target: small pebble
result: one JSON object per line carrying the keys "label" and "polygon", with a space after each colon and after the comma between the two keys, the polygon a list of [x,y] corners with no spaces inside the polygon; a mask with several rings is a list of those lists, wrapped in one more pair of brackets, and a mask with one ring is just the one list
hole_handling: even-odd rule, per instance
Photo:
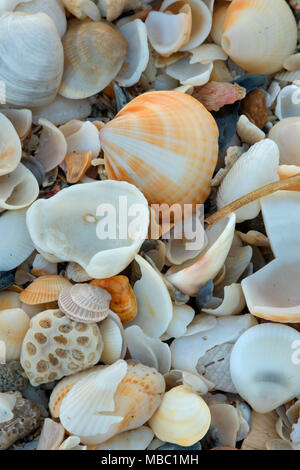
{"label": "small pebble", "polygon": [[256,89],[251,91],[242,102],[240,108],[240,113],[246,115],[248,119],[260,129],[264,127],[267,121],[268,117],[268,112],[266,104],[266,98],[264,93],[260,89]]}

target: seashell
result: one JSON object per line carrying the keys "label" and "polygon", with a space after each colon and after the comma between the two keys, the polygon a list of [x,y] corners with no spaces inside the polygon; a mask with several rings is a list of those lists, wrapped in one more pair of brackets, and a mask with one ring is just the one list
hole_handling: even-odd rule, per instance
{"label": "seashell", "polygon": [[87,446],[80,446],[80,438],[79,438],[76,436],[69,436],[68,438],[64,440],[57,450],[87,450]]}
{"label": "seashell", "polygon": [[161,277],[149,263],[140,256],[136,255],[135,260],[138,264],[142,275],[141,279],[136,282],[134,286],[134,292],[137,302],[138,310],[138,314],[132,321],[128,323],[128,326],[136,325],[141,327],[144,333],[151,337],[157,338],[165,333],[172,319],[173,313],[173,308],[170,296],[167,288]]}
{"label": "seashell", "polygon": [[56,301],[58,300],[60,292],[66,288],[70,287],[71,283],[67,279],[62,276],[54,275],[44,275],[46,276],[41,276],[35,280],[25,289],[21,292],[20,297],[20,301],[26,304],[35,305]]}
{"label": "seashell", "polygon": [[[19,3],[21,3],[22,0],[3,0],[1,3],[0,12],[1,14],[9,11],[13,11]],[[24,2],[25,3],[30,1],[32,0],[23,0]]]}
{"label": "seashell", "polygon": [[[141,190],[150,204],[163,203],[170,205],[174,203],[180,204],[198,202],[204,202],[210,190],[209,179],[214,170],[217,154],[217,129],[211,116],[201,104],[188,95],[173,91],[158,91],[144,94],[134,99],[109,123],[100,131],[100,138],[105,155],[105,163],[108,177],[112,179],[123,179],[137,185]],[[174,170],[180,166],[180,176],[170,173],[170,157],[173,162],[172,166]],[[200,145],[195,147],[195,141],[193,135],[194,124],[197,128],[197,141]],[[177,117],[173,126],[172,117],[180,115],[180,124]],[[203,154],[202,141],[206,141],[206,150]],[[137,124],[141,133],[138,139],[136,129]],[[143,136],[151,134],[151,142]],[[193,146],[187,146],[186,142],[193,142]],[[173,144],[173,139],[173,135],[176,141],[176,149]],[[159,153],[159,162],[154,159]],[[134,123],[130,132],[130,122]],[[193,126],[188,125],[191,119]],[[192,173],[189,165],[193,165]],[[156,123],[153,129],[152,122]],[[197,157],[197,166],[194,165]],[[171,112],[172,118],[167,112]],[[156,129],[160,129],[158,135]]]}
{"label": "seashell", "polygon": [[170,442],[184,446],[189,446],[194,444],[199,440],[203,438],[209,429],[211,418],[209,409],[205,402],[201,397],[187,389],[181,385],[166,392],[159,407],[150,420],[149,424],[155,435],[160,439],[164,441]]}
{"label": "seashell", "polygon": [[209,315],[203,314],[200,315],[196,315],[193,320],[188,326],[184,335],[184,336],[188,336],[193,335],[200,332],[206,331],[215,327],[217,323],[217,321],[216,317]]}
{"label": "seashell", "polygon": [[98,4],[101,14],[110,22],[115,20],[125,12],[132,10],[134,10],[140,6],[140,0],[98,0],[97,4]]}
{"label": "seashell", "polygon": [[100,360],[105,364],[111,365],[115,362],[120,359],[124,359],[126,352],[127,348],[123,326],[119,318],[116,314],[110,311],[107,317],[99,323],[99,327],[100,331],[103,341],[104,346]]}
{"label": "seashell", "polygon": [[[290,435],[291,441],[292,441],[291,444],[292,450],[299,450],[300,446],[299,426],[300,425],[299,421],[299,417],[298,420],[292,427],[292,431]],[[288,444],[285,440],[284,442]]]}
{"label": "seashell", "polygon": [[0,169],[0,176],[5,175],[15,170],[21,160],[22,150],[21,146],[20,139],[14,127],[10,121],[5,115],[0,113],[1,137],[0,154],[1,158]]}
{"label": "seashell", "polygon": [[225,0],[217,0],[217,1],[214,6],[213,12],[212,25],[210,33],[214,43],[220,46],[221,46],[222,40],[222,34],[224,22],[227,11],[230,4]]}
{"label": "seashell", "polygon": [[205,84],[209,81],[210,77],[213,67],[213,62],[207,63],[197,63],[191,64],[188,57],[185,57],[166,67],[166,73],[175,79],[179,80],[182,85],[196,86],[200,86]]}
{"label": "seashell", "polygon": [[166,374],[164,376],[166,384],[167,391],[175,387],[180,384],[181,384],[187,389],[195,393],[205,394],[214,387],[214,384],[205,378],[186,371],[182,371],[173,369]]}
{"label": "seashell", "polygon": [[23,140],[27,137],[30,132],[32,125],[32,111],[28,109],[1,109],[1,113],[9,119],[13,125],[20,139]]}
{"label": "seashell", "polygon": [[[140,364],[132,365],[127,365],[125,361],[119,360],[112,365],[88,375],[74,385],[63,401],[60,410],[60,420],[67,431],[80,437],[82,444],[100,444],[123,431],[131,430],[143,425],[153,414],[161,402],[161,396],[165,388],[163,377],[153,369]],[[84,397],[81,401],[79,397]]]}
{"label": "seashell", "polygon": [[227,64],[225,61],[215,60],[213,63],[213,69],[211,73],[210,78],[211,81],[224,82],[229,82],[233,80],[233,76],[232,75],[228,68]]}
{"label": "seashell", "polygon": [[[279,165],[278,169],[278,173],[280,180],[281,180],[294,176],[298,175],[300,172],[300,167],[299,167],[295,165]],[[287,188],[286,189],[286,190],[293,191],[299,191],[300,189],[300,184],[296,184]]]}
{"label": "seashell", "polygon": [[77,18],[81,20],[89,17],[95,21],[99,21],[101,19],[101,15],[98,6],[91,0],[62,0],[63,3],[66,9],[71,13]]}
{"label": "seashell", "polygon": [[42,276],[46,275],[51,274],[57,275],[57,264],[55,263],[50,263],[39,254],[37,254],[34,259],[31,272],[34,276]]}
{"label": "seashell", "polygon": [[119,73],[116,78],[116,80],[121,86],[128,87],[136,84],[140,79],[142,73],[146,69],[149,59],[149,51],[146,25],[139,19],[137,19],[120,27],[119,30],[128,43],[129,48],[123,65]]}
{"label": "seashell", "polygon": [[60,125],[64,124],[69,121],[73,120],[77,120],[84,119],[90,115],[92,106],[88,99],[77,100],[73,100],[65,98],[59,95],[58,94],[54,101],[48,105],[34,108],[33,113],[33,123],[37,125],[40,118],[42,118],[47,120],[51,122],[55,125]]}
{"label": "seashell", "polygon": [[43,184],[46,178],[46,176],[43,167],[41,163],[37,161],[37,159],[31,156],[23,156],[22,159],[22,164],[32,172],[38,182],[39,186]]}
{"label": "seashell", "polygon": [[43,426],[36,451],[37,450],[57,450],[62,443],[64,439],[65,431],[62,425],[46,417]]}
{"label": "seashell", "polygon": [[244,142],[250,145],[253,145],[258,142],[262,140],[266,137],[265,133],[254,124],[250,122],[246,115],[241,115],[238,121],[237,126],[237,133],[240,138],[241,138],[242,142]]}
{"label": "seashell", "polygon": [[68,280],[68,286],[59,291],[58,304],[60,309],[65,315],[73,320],[83,323],[96,323],[106,318],[109,312],[109,305],[111,298],[110,294],[102,288],[88,284],[76,284],[72,286]]}
{"label": "seashell", "polygon": [[287,72],[285,71],[277,73],[274,78],[279,81],[282,82],[294,82],[300,80],[300,71],[298,70],[299,71]]}
{"label": "seashell", "polygon": [[177,51],[179,52],[174,53],[170,56],[166,57],[158,55],[156,55],[155,62],[155,67],[158,68],[163,68],[167,66],[188,55],[188,52],[181,52]]}
{"label": "seashell", "polygon": [[210,432],[213,433],[214,440],[215,446],[228,446],[234,448],[236,444],[238,431],[240,426],[240,421],[238,411],[232,405],[224,403],[220,403],[216,404],[212,404],[209,408],[211,415],[211,421]]}
{"label": "seashell", "polygon": [[209,111],[217,111],[225,105],[232,104],[244,98],[246,94],[246,89],[242,87],[235,83],[233,84],[214,81],[210,81],[210,82],[200,87],[196,87],[193,93],[193,97],[200,101]]}
{"label": "seashell", "polygon": [[[272,9],[270,10],[267,0],[234,0],[230,4],[225,17],[221,45],[224,50],[234,62],[248,72],[255,73],[271,74],[279,71],[282,67],[284,60],[293,53],[296,47],[297,39],[297,25],[294,17],[287,3],[283,0],[275,0],[272,4]],[[261,18],[261,22],[257,23],[257,17]]]}
{"label": "seashell", "polygon": [[[123,270],[133,259],[147,235],[149,219],[148,204],[141,192],[132,185],[125,182],[111,181],[107,180],[77,185],[64,189],[50,199],[44,200],[40,199],[31,206],[27,214],[27,221],[31,237],[38,250],[48,261],[54,261],[50,255],[55,255],[56,258],[79,263],[91,277],[101,278],[113,276]],[[107,239],[107,234],[98,223],[98,217],[104,214],[100,208],[107,210],[107,204],[111,205],[115,211],[115,215],[119,221],[118,233],[112,234]],[[127,198],[127,204],[126,217],[119,217],[119,198],[122,196]],[[139,208],[139,220],[130,216],[130,208],[137,203]],[[78,221],[74,232],[74,220]]]}
{"label": "seashell", "polygon": [[67,24],[65,12],[62,4],[60,0],[47,0],[46,2],[43,0],[25,0],[20,2],[14,10],[16,12],[20,12],[32,14],[37,13],[44,13],[48,15],[54,22],[61,38],[65,33],[67,28]]}
{"label": "seashell", "polygon": [[211,280],[217,275],[224,263],[229,251],[233,239],[235,224],[235,213],[230,216],[206,231],[208,239],[208,244],[202,253],[192,260],[186,262],[179,266],[173,266],[167,271],[166,276],[168,280],[184,293],[190,295],[196,295],[201,287],[205,285],[207,281]]}
{"label": "seashell", "polygon": [[[172,343],[170,347],[172,356],[172,368],[188,371],[197,374],[197,370],[196,367],[199,360],[208,351],[216,346],[229,342],[234,343],[243,332],[258,322],[250,314],[244,314],[246,315],[222,317],[217,318],[216,323],[214,327],[206,330],[194,333],[188,336],[186,335],[176,339]],[[190,351],[187,356],[186,351]]]}
{"label": "seashell", "polygon": [[232,382],[230,372],[230,357],[233,346],[233,343],[223,343],[225,344],[218,345],[212,348],[208,351],[198,360],[196,368],[197,372],[214,384],[213,388],[219,390],[227,392],[236,393],[236,390]]}
{"label": "seashell", "polygon": [[203,44],[195,48],[190,50],[191,55],[193,56],[189,59],[191,64],[198,63],[208,63],[213,62],[217,60],[224,61],[228,59],[227,54],[223,51],[221,47],[215,44],[211,44],[207,43],[208,44]]}
{"label": "seashell", "polygon": [[146,255],[144,256],[151,261],[148,261],[154,263],[155,267],[161,272],[166,262],[166,246],[164,242],[160,240],[154,240],[149,241],[149,243],[147,247],[146,248],[147,241],[147,239],[143,244],[141,248],[141,252],[142,252]]}
{"label": "seashell", "polygon": [[96,279],[90,282],[91,284],[102,288],[109,292],[111,296],[111,300],[109,306],[112,311],[117,314],[123,324],[133,320],[137,314],[137,304],[136,300],[135,295],[127,277],[122,275],[118,275],[110,278],[104,279]]}
{"label": "seashell", "polygon": [[185,3],[176,13],[157,11],[151,11],[148,15],[145,23],[147,30],[149,40],[154,50],[162,56],[168,57],[169,56],[176,52],[189,41],[192,27],[192,12],[189,4]]}
{"label": "seashell", "polygon": [[0,237],[1,241],[0,250],[0,271],[10,271],[18,266],[29,257],[34,250],[34,247],[28,232],[26,225],[26,209],[20,209],[6,212],[0,216]]}
{"label": "seashell", "polygon": [[19,294],[15,292],[6,291],[2,291],[1,293],[0,291],[0,311],[5,310],[17,308],[21,308],[21,303],[19,299]]}
{"label": "seashell", "polygon": [[60,127],[60,131],[62,132],[65,137],[67,144],[67,154],[74,152],[87,152],[91,151],[93,158],[97,158],[97,157],[100,152],[101,145],[100,147],[99,133],[96,127],[92,123],[88,121],[84,122],[77,120],[73,120]]}
{"label": "seashell", "polygon": [[[293,398],[300,391],[300,385],[297,362],[293,361],[292,354],[294,341],[299,341],[299,333],[293,328],[284,325],[265,323],[256,326],[243,333],[236,343],[231,354],[231,363],[230,367],[232,380],[238,392],[251,406],[256,411],[260,413],[267,413],[272,410]],[[247,363],[247,370],[243,365]]]}
{"label": "seashell", "polygon": [[67,172],[67,183],[76,183],[81,180],[90,166],[92,159],[92,152],[73,152],[66,155],[65,160],[64,160]]}
{"label": "seashell", "polygon": [[125,432],[113,437],[105,442],[96,446],[95,450],[127,450],[145,450],[153,439],[154,435],[153,431],[147,426],[142,426],[142,427],[129,431]]}
{"label": "seashell", "polygon": [[120,70],[125,58],[128,46],[126,41],[118,31],[110,25],[103,22],[94,22],[86,20],[72,23],[63,39],[64,53],[65,59],[64,72],[60,88],[59,93],[66,98],[80,99],[89,97],[103,90],[116,76]]}
{"label": "seashell", "polygon": [[[1,63],[6,65],[0,67],[0,78],[6,85],[6,100],[8,104],[25,107],[43,106],[54,100],[60,84],[63,71],[63,50],[60,38],[55,25],[50,17],[44,13],[31,14],[15,13],[4,13],[0,19],[0,41],[3,47],[0,52]],[[33,42],[35,46],[33,51],[32,46]]]}
{"label": "seashell", "polygon": [[[286,417],[287,417],[289,422],[291,425],[297,423],[299,417],[300,407],[300,402],[298,399],[294,404],[289,407],[286,412]],[[280,418],[282,426],[283,424]]]}
{"label": "seashell", "polygon": [[154,81],[153,88],[154,91],[164,91],[171,90],[176,91],[177,88],[179,84],[179,82],[177,79],[173,78],[165,73],[166,72],[159,72],[156,77]]}
{"label": "seashell", "polygon": [[288,118],[296,117],[300,117],[300,109],[299,105],[300,101],[299,99],[300,95],[300,89],[299,85],[289,85],[283,88],[282,88],[277,97],[277,101],[275,111],[276,116],[281,120]]}
{"label": "seashell", "polygon": [[242,288],[240,284],[235,283],[224,287],[224,298],[220,299],[215,297],[212,298],[205,307],[202,308],[202,312],[216,316],[222,316],[235,315],[240,314],[245,307],[246,303]]}
{"label": "seashell", "polygon": [[22,309],[18,308],[12,308],[14,309],[0,310],[0,340],[5,342],[6,350],[6,362],[13,360],[19,360],[20,358],[21,351],[23,340],[27,331],[29,327],[30,319],[26,313]]}
{"label": "seashell", "polygon": [[272,439],[266,442],[266,449],[269,450],[275,451],[286,450],[296,450],[293,445],[293,444],[287,441],[283,440],[276,438],[278,439]]}
{"label": "seashell", "polygon": [[272,438],[278,438],[275,428],[276,422],[278,416],[275,411],[265,414],[257,413],[256,411],[252,411],[251,416],[251,428],[250,432],[246,438],[243,442],[241,450],[266,450],[266,442]]}
{"label": "seashell", "polygon": [[[219,209],[246,194],[265,185],[279,180],[277,169],[279,161],[279,149],[275,143],[269,139],[264,139],[254,145],[245,153],[240,157],[227,174],[220,185],[217,196],[217,205]],[[260,213],[260,203],[258,199],[236,211],[237,223],[254,218]]]}
{"label": "seashell", "polygon": [[[192,15],[192,25],[190,37],[188,41],[179,49],[182,51],[188,51],[202,44],[207,37],[210,31],[212,24],[212,13],[204,2],[200,0],[187,0],[183,3],[190,6]],[[176,1],[178,0],[164,0],[161,5],[160,11],[167,12],[176,12],[181,8],[181,4]]]}
{"label": "seashell", "polygon": [[45,119],[39,119],[38,124],[44,127],[41,134],[38,148],[36,154],[36,158],[42,165],[46,173],[47,172],[53,169],[61,163],[64,159],[66,155],[67,151],[67,143],[65,138],[62,132],[54,125],[49,121]]}
{"label": "seashell", "polygon": [[275,141],[279,148],[280,152],[280,163],[288,165],[300,165],[300,159],[298,155],[297,145],[298,143],[298,137],[299,133],[298,129],[300,125],[300,116],[298,117],[291,117],[283,119],[274,126],[269,133],[268,137],[274,141]]}
{"label": "seashell", "polygon": [[90,281],[92,279],[80,265],[76,263],[72,262],[69,262],[67,266],[65,274],[68,279],[78,283]]}
{"label": "seashell", "polygon": [[183,304],[184,305],[173,305],[173,315],[171,321],[168,326],[166,333],[170,338],[175,338],[183,336],[186,332],[188,326],[193,320],[195,315],[195,311],[191,306]]}
{"label": "seashell", "polygon": [[15,393],[0,393],[0,424],[5,423],[11,420],[14,416],[13,410],[15,406],[17,397]]}
{"label": "seashell", "polygon": [[283,66],[286,70],[291,71],[296,71],[300,69],[300,54],[298,53],[297,53],[290,56],[283,62]]}
{"label": "seashell", "polygon": [[128,349],[132,358],[139,361],[143,364],[156,369],[162,374],[166,374],[171,369],[171,354],[169,346],[158,339],[147,336],[139,326],[133,325],[125,329],[125,337]]}
{"label": "seashell", "polygon": [[15,210],[22,209],[30,205],[35,200],[36,200],[39,194],[39,186],[37,181],[33,174],[20,162],[16,169],[7,175],[0,176],[0,210]]}

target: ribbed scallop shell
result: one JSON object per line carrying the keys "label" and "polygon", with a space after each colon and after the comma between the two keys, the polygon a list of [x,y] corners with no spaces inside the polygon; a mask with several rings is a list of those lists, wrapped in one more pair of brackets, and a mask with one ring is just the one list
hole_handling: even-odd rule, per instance
{"label": "ribbed scallop shell", "polygon": [[210,191],[210,179],[215,168],[218,150],[218,129],[212,116],[198,101],[186,94],[174,91],[156,91],[141,95],[132,101],[120,111],[116,118],[107,124],[100,132],[100,139],[104,150],[106,167],[109,178],[128,181],[136,185],[143,192],[149,203],[166,203],[170,205],[174,203],[200,203],[205,201]]}
{"label": "ribbed scallop shell", "polygon": [[84,323],[94,323],[102,320],[109,314],[109,305],[111,298],[110,294],[105,290],[99,287],[88,284],[75,284],[74,286],[68,287],[60,292],[58,302],[60,310],[65,313],[65,315],[74,320]]}
{"label": "ribbed scallop shell", "polygon": [[233,0],[228,8],[223,26],[222,47],[232,60],[245,70],[252,73],[271,74],[279,71],[282,67],[284,60],[293,53],[296,47],[297,39],[297,24],[290,8],[285,0],[265,0]]}
{"label": "ribbed scallop shell", "polygon": [[65,278],[61,276],[55,275],[45,275],[47,276],[42,276],[33,281],[25,290],[20,293],[20,299],[23,303],[31,305],[41,304],[49,302],[57,301],[59,296],[60,292],[64,289],[71,286],[71,283]]}

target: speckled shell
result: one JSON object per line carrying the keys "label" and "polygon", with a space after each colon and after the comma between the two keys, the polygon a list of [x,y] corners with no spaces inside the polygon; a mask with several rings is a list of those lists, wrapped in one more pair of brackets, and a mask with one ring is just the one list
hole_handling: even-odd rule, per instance
{"label": "speckled shell", "polygon": [[105,155],[105,163],[109,179],[125,180],[135,185],[143,192],[149,203],[165,203],[170,205],[174,203],[204,203],[210,191],[210,179],[215,168],[218,151],[218,130],[212,115],[206,110],[202,104],[187,94],[174,91],[156,91],[143,94],[133,100],[118,113],[117,117],[103,127],[100,133],[100,138]]}
{"label": "speckled shell", "polygon": [[297,24],[290,8],[285,0],[246,0],[233,0],[228,8],[223,26],[222,47],[232,60],[245,70],[252,73],[271,74],[280,70],[285,59],[293,53],[296,47],[297,39]]}

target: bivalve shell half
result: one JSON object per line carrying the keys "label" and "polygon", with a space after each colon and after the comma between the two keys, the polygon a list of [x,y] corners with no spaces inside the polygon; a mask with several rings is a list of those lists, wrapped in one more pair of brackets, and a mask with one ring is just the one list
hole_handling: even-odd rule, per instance
{"label": "bivalve shell half", "polygon": [[210,425],[211,417],[209,409],[204,400],[198,395],[185,388],[181,385],[173,388],[164,395],[161,405],[149,422],[151,428],[156,436],[163,441],[170,442],[184,446],[188,446],[192,445],[204,437],[208,430]]}
{"label": "bivalve shell half", "polygon": [[52,170],[62,163],[66,155],[67,151],[67,143],[65,138],[62,132],[53,124],[45,119],[41,118],[38,122],[39,125],[44,126],[40,136],[39,145],[36,154],[36,158],[42,165],[46,173]]}
{"label": "bivalve shell half", "polygon": [[10,121],[4,114],[0,113],[0,133],[1,137],[0,142],[0,176],[5,175],[11,172],[16,169],[21,159],[22,153],[22,149],[20,139],[13,125]]}
{"label": "bivalve shell half", "polygon": [[44,118],[51,122],[55,125],[61,125],[71,120],[77,120],[84,119],[91,114],[91,104],[88,99],[76,100],[68,99],[58,95],[53,102],[46,106],[38,107],[34,108],[33,113],[33,123],[37,125],[40,118]]}
{"label": "bivalve shell half", "polygon": [[133,100],[119,112],[116,118],[104,126],[100,133],[100,138],[105,156],[105,163],[109,178],[128,181],[137,186],[143,193],[150,204],[164,203],[169,204],[200,203],[205,201],[210,191],[210,179],[215,168],[218,150],[218,129],[212,116],[197,100],[186,94],[174,91],[157,91],[143,94]]}
{"label": "bivalve shell half", "polygon": [[296,165],[300,166],[299,146],[300,144],[300,116],[298,117],[290,117],[283,119],[274,126],[269,133],[268,138],[274,141],[278,145],[280,152],[280,164],[291,165]]}
{"label": "bivalve shell half", "polygon": [[10,120],[14,127],[21,140],[23,140],[27,137],[30,132],[32,125],[32,111],[28,109],[1,109],[1,113],[3,114]]}
{"label": "bivalve shell half", "polygon": [[105,364],[111,365],[115,362],[120,359],[124,359],[127,350],[127,346],[123,326],[119,318],[116,314],[109,310],[108,316],[103,320],[99,323],[99,327],[100,331],[103,341],[104,346],[100,360]]}
{"label": "bivalve shell half", "polygon": [[36,200],[39,194],[39,186],[37,181],[33,174],[20,162],[18,166],[14,171],[7,175],[0,176],[0,210],[15,210],[22,209],[30,205],[35,200]]}
{"label": "bivalve shell half", "polygon": [[273,0],[271,9],[268,0],[233,0],[230,4],[225,17],[221,45],[224,50],[234,62],[248,72],[262,74],[271,74],[279,71],[282,67],[284,60],[293,53],[296,47],[297,39],[297,25],[291,10],[285,0]]}
{"label": "bivalve shell half", "polygon": [[71,283],[67,279],[62,276],[56,275],[46,275],[40,277],[35,280],[24,290],[20,294],[20,299],[23,303],[31,305],[36,305],[45,303],[50,302],[57,301],[62,290],[71,286]]}
{"label": "bivalve shell half", "polygon": [[29,328],[30,319],[26,313],[20,308],[11,308],[13,309],[1,310],[0,313],[0,340],[4,341],[6,349],[6,361],[8,362],[12,360],[18,360],[20,359],[22,344],[26,333]]}
{"label": "bivalve shell half", "polygon": [[65,34],[67,27],[66,15],[61,0],[46,0],[48,1],[40,0],[26,0],[24,1],[19,1],[17,6],[14,11],[32,14],[41,12],[47,14],[54,22],[61,38]]}

